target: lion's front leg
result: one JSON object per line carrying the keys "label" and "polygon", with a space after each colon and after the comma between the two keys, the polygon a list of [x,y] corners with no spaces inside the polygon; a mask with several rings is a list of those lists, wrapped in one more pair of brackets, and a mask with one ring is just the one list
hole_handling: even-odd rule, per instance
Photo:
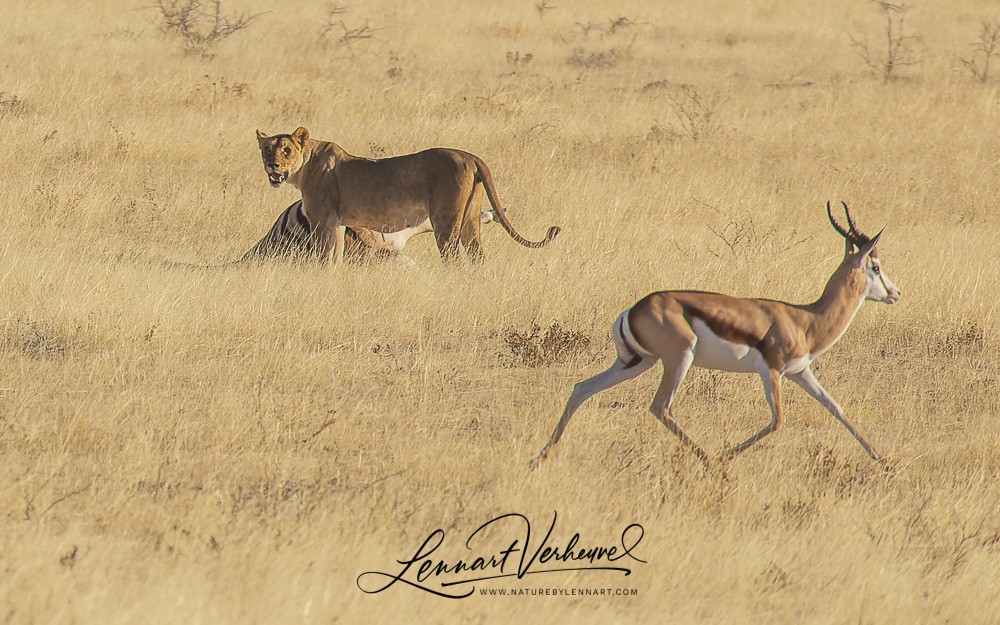
{"label": "lion's front leg", "polygon": [[332,252],[334,268],[339,267],[343,260],[345,248],[346,226],[338,223],[335,229],[334,238],[334,246]]}
{"label": "lion's front leg", "polygon": [[332,260],[334,269],[340,265],[344,257],[346,228],[339,210],[339,195],[337,187],[334,185],[327,188],[317,196],[310,195],[308,203],[306,193],[303,192],[304,209],[307,215],[316,214],[316,234],[320,237],[319,248],[321,262],[327,264]]}
{"label": "lion's front leg", "polygon": [[334,222],[330,221],[325,222],[317,227],[314,236],[317,240],[318,249],[321,262],[327,264],[332,260],[334,268],[338,266],[342,260],[344,255],[346,228],[338,220]]}

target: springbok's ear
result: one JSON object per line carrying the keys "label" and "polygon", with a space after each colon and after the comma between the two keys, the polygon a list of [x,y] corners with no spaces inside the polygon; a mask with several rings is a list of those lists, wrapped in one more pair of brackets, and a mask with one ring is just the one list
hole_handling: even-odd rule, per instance
{"label": "springbok's ear", "polygon": [[299,127],[292,133],[292,138],[299,146],[303,146],[309,137],[309,133],[307,129],[303,127]]}
{"label": "springbok's ear", "polygon": [[259,144],[263,142],[267,137],[269,136],[264,133],[263,133],[258,129],[256,132],[257,139]]}
{"label": "springbok's ear", "polygon": [[857,257],[858,268],[863,267],[867,258],[876,247],[884,231],[884,228],[866,243],[861,246],[858,252],[858,259]]}

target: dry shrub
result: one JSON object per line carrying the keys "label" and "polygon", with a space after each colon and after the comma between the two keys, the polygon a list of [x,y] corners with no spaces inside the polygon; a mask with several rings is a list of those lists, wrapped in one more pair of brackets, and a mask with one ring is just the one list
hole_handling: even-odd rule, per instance
{"label": "dry shrub", "polygon": [[47,359],[63,355],[71,347],[72,341],[50,323],[23,317],[19,317],[2,330],[0,337],[0,350],[18,352],[32,359]]}
{"label": "dry shrub", "polygon": [[885,50],[879,50],[877,45],[870,43],[867,36],[851,37],[852,45],[874,76],[880,75],[886,83],[897,78],[899,68],[918,64],[920,60],[915,46],[919,38],[905,31],[905,16],[910,7],[901,4],[895,5],[880,0],[876,0],[882,9],[886,19],[884,38]]}
{"label": "dry shrub", "polygon": [[25,114],[28,110],[26,103],[16,95],[10,94],[6,94],[0,90],[0,121],[10,116],[16,118]]}
{"label": "dry shrub", "polygon": [[[353,56],[356,52],[355,47],[357,43],[372,39],[377,29],[372,28],[370,20],[366,20],[364,24],[356,25],[350,25],[342,18],[337,17],[348,12],[348,8],[335,5],[327,10],[328,17],[320,32],[320,40],[325,41],[332,41],[336,46],[346,48]],[[393,69],[401,71],[397,66],[390,70],[390,77],[393,77]]]}
{"label": "dry shrub", "polygon": [[563,329],[558,321],[554,321],[544,330],[534,321],[527,331],[519,331],[513,327],[507,328],[502,334],[502,340],[508,351],[500,355],[501,365],[507,367],[536,367],[565,362],[582,353],[590,353],[590,338],[581,331]]}
{"label": "dry shrub", "polygon": [[960,356],[979,355],[992,348],[986,331],[980,323],[972,320],[965,320],[960,323],[940,328],[918,330],[907,328],[883,333],[877,352],[881,358],[956,358]]}
{"label": "dry shrub", "polygon": [[202,81],[193,88],[190,97],[185,101],[191,104],[205,103],[209,105],[209,111],[215,110],[221,103],[244,98],[249,94],[249,83],[231,80],[223,76],[215,78],[205,73]]}
{"label": "dry shrub", "polygon": [[681,132],[696,141],[705,138],[713,133],[718,127],[717,108],[722,99],[718,94],[702,95],[694,85],[682,85],[667,91],[676,120]]}
{"label": "dry shrub", "polygon": [[977,41],[972,44],[973,52],[970,57],[960,59],[963,63],[979,81],[985,83],[989,79],[991,59],[1000,56],[1000,21],[982,21]]}
{"label": "dry shrub", "polygon": [[877,464],[866,461],[859,465],[854,464],[849,457],[841,457],[830,448],[821,443],[817,443],[811,448],[807,466],[808,484],[814,498],[820,498],[832,493],[835,498],[845,498],[853,495],[877,476],[892,476]]}
{"label": "dry shrub", "polygon": [[950,330],[939,340],[938,347],[941,354],[951,357],[964,353],[980,353],[986,346],[986,334],[983,328],[977,323],[973,321],[968,321],[960,327]]}
{"label": "dry shrub", "polygon": [[582,48],[575,48],[570,56],[567,58],[566,63],[571,66],[586,69],[609,69],[615,67],[623,60],[628,58],[628,53],[626,50],[614,48],[609,50],[590,52]]}
{"label": "dry shrub", "polygon": [[261,14],[223,14],[221,0],[158,0],[154,6],[159,12],[160,27],[163,32],[179,36],[183,42],[185,53],[209,57],[214,56],[213,49],[218,43],[247,28]]}

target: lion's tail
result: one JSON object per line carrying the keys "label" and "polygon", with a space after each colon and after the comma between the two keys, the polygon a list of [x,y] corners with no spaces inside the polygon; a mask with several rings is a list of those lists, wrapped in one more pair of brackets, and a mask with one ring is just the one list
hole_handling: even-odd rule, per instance
{"label": "lion's tail", "polygon": [[484,187],[488,198],[494,210],[493,213],[494,217],[515,241],[528,248],[539,248],[549,244],[559,233],[561,229],[557,226],[550,227],[543,241],[531,241],[524,238],[515,230],[500,204],[491,173],[486,164],[482,159],[473,155],[477,168],[477,176]]}

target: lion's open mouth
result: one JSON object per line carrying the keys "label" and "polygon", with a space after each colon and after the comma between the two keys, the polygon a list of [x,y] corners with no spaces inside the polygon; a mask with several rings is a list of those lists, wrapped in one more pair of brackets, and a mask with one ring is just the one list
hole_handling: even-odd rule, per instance
{"label": "lion's open mouth", "polygon": [[275,172],[267,174],[271,185],[274,186],[278,186],[285,182],[288,176],[288,172],[279,173]]}

